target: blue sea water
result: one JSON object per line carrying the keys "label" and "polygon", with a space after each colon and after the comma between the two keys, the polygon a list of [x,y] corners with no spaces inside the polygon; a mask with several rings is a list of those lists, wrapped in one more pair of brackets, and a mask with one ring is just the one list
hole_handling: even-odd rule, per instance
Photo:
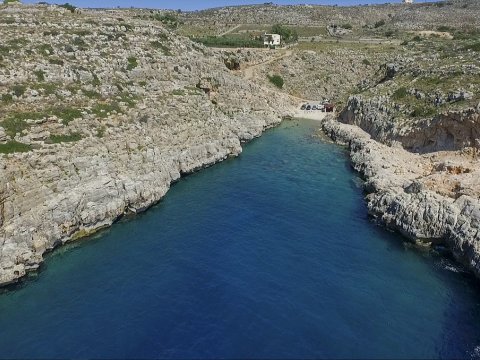
{"label": "blue sea water", "polygon": [[246,146],[241,156],[184,178],[174,185],[162,202],[141,216],[119,223],[91,239],[61,249],[50,255],[42,272],[19,288],[0,294],[0,358],[475,358],[480,352],[480,293],[477,281],[449,260],[441,256],[416,250],[404,245],[401,237],[374,225],[368,218],[358,178],[350,169],[344,149],[312,137],[316,124],[308,121],[289,121]]}

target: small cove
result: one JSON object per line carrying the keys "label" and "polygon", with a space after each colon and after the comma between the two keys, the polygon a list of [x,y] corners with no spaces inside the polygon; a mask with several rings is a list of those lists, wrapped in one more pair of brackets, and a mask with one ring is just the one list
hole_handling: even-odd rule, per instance
{"label": "small cove", "polygon": [[246,145],[241,156],[191,175],[176,183],[159,204],[136,218],[118,223],[89,240],[70,245],[51,254],[37,277],[18,289],[0,294],[0,358],[341,358],[476,358],[480,353],[480,290],[475,279],[445,257],[405,247],[401,237],[372,224],[368,217],[357,175],[350,169],[347,155],[342,148],[311,136],[318,122],[293,120],[267,132],[260,138]]}

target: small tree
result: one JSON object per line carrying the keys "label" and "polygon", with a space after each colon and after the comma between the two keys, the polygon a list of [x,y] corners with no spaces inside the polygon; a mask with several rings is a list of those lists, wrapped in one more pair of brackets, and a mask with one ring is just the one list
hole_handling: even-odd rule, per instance
{"label": "small tree", "polygon": [[281,89],[282,87],[283,89],[284,82],[283,78],[279,75],[274,75],[270,76],[269,74],[268,78],[271,83],[277,87]]}
{"label": "small tree", "polygon": [[59,6],[64,8],[68,10],[73,13],[75,12],[76,8],[75,6],[68,3],[64,3],[66,4],[60,5]]}
{"label": "small tree", "polygon": [[278,34],[281,36],[283,41],[287,43],[292,42],[294,42],[298,40],[298,33],[294,30],[290,28],[283,26],[279,24],[275,24],[271,29],[271,33]]}

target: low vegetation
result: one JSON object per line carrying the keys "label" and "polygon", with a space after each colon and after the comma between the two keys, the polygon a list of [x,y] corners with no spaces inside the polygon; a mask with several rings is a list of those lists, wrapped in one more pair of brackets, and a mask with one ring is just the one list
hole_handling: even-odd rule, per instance
{"label": "low vegetation", "polygon": [[284,85],[284,81],[282,77],[279,75],[268,75],[268,78],[270,82],[278,88],[282,89]]}
{"label": "low vegetation", "polygon": [[291,28],[277,24],[271,28],[271,33],[277,34],[281,35],[282,39],[282,41],[286,43],[290,43],[298,41],[298,35],[297,31]]}
{"label": "low vegetation", "polygon": [[24,95],[26,91],[27,87],[24,85],[14,85],[12,88],[12,90],[14,94],[16,97],[20,97]]}
{"label": "low vegetation", "polygon": [[82,113],[81,109],[74,108],[70,107],[60,107],[52,110],[51,109],[51,114],[56,116],[61,119],[62,119],[62,124],[67,125],[72,121],[78,118],[82,118]]}
{"label": "low vegetation", "polygon": [[172,55],[171,50],[168,46],[157,40],[155,41],[153,41],[150,43],[153,48],[158,49],[162,51],[164,55],[170,56]]}
{"label": "low vegetation", "polygon": [[130,70],[128,71],[135,69],[138,65],[138,61],[136,57],[130,57],[126,60],[128,61],[127,70]]}
{"label": "low vegetation", "polygon": [[49,140],[50,140],[51,143],[60,143],[75,142],[81,140],[82,138],[81,134],[77,133],[71,133],[73,134],[61,135],[63,134],[57,135],[51,135]]}
{"label": "low vegetation", "polygon": [[111,103],[97,103],[91,110],[93,114],[100,118],[107,118],[109,114],[113,113],[114,112],[121,113],[121,110],[119,105],[116,101]]}
{"label": "low vegetation", "polygon": [[38,46],[38,49],[41,54],[45,56],[49,56],[53,54],[54,52],[54,51],[53,47],[49,44],[42,44]]}
{"label": "low vegetation", "polygon": [[163,24],[172,29],[176,29],[179,25],[179,21],[177,16],[171,13],[166,13],[164,14],[158,13],[155,14],[150,17],[154,20],[160,21]]}
{"label": "low vegetation", "polygon": [[7,154],[23,152],[27,152],[32,150],[32,148],[30,145],[22,143],[13,140],[4,144],[0,144],[0,154]]}
{"label": "low vegetation", "polygon": [[402,87],[398,89],[393,93],[392,97],[394,100],[398,100],[402,99],[406,97],[408,93],[406,88],[404,87]]}
{"label": "low vegetation", "polygon": [[206,46],[213,47],[228,47],[239,48],[243,47],[256,48],[263,48],[263,41],[259,39],[245,39],[237,37],[225,36],[220,37],[210,36],[198,38],[192,38],[193,41],[200,43]]}
{"label": "low vegetation", "polygon": [[35,69],[34,74],[39,82],[41,82],[45,81],[45,72],[42,70],[36,70]]}
{"label": "low vegetation", "polygon": [[2,94],[1,97],[1,101],[4,103],[9,103],[13,102],[13,96],[10,94]]}
{"label": "low vegetation", "polygon": [[75,6],[68,3],[64,3],[66,4],[60,5],[59,6],[68,10],[73,13],[75,12],[76,8]]}

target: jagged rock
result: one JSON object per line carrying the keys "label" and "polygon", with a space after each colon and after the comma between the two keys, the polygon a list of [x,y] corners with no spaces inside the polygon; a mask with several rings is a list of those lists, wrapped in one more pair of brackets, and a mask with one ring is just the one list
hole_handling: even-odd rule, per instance
{"label": "jagged rock", "polygon": [[452,93],[448,94],[448,101],[452,102],[456,102],[464,100],[469,100],[473,98],[473,94],[469,92],[465,91],[459,91]]}
{"label": "jagged rock", "polygon": [[385,78],[388,79],[393,79],[398,72],[399,70],[399,66],[398,64],[390,63],[385,65]]}
{"label": "jagged rock", "polygon": [[431,244],[441,244],[447,246],[456,258],[470,268],[480,278],[480,202],[478,198],[480,191],[480,170],[475,159],[460,157],[457,163],[452,162],[447,153],[439,153],[433,156],[412,154],[399,147],[389,147],[371,138],[369,134],[356,126],[341,123],[329,117],[322,125],[323,131],[337,142],[347,144],[349,148],[353,167],[366,178],[365,189],[368,193],[366,197],[369,213],[388,227],[396,230],[413,241],[420,241]]}

